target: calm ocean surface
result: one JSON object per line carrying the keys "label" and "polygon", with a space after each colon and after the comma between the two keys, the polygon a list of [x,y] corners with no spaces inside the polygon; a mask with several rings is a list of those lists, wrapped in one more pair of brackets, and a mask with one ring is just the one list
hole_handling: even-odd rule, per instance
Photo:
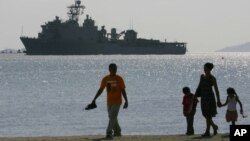
{"label": "calm ocean surface", "polygon": [[[93,56],[27,56],[22,54],[16,55],[12,55],[0,54],[0,137],[27,136],[60,136],[83,135],[104,135],[108,121],[106,106],[106,91],[101,95],[97,101],[98,108],[91,111],[84,111],[83,108],[91,102],[99,87],[102,77],[108,73],[108,65],[113,62],[118,65],[118,73],[124,77],[129,101],[129,106],[127,110],[120,109],[119,119],[122,129],[122,133],[127,135],[140,134],[184,134],[186,131],[186,122],[182,112],[182,87],[187,86],[194,92],[198,84],[201,73],[203,73],[203,64],[207,62],[213,62],[215,67],[212,73],[216,76],[221,97],[221,101],[224,103],[226,99],[226,89],[229,87],[234,87],[242,102],[246,114],[250,114],[250,94],[249,90],[250,78],[250,53],[212,53],[208,54],[189,54],[181,56],[169,55],[140,55],[142,56],[130,55],[126,56],[120,55],[105,56],[101,55]],[[229,124],[225,120],[226,107],[218,109],[218,114],[215,118],[215,122],[218,124],[220,133],[229,133]],[[205,121],[201,114],[200,105],[198,105],[194,125],[196,134],[205,132]],[[239,115],[237,124],[250,124],[250,117],[243,118]]]}

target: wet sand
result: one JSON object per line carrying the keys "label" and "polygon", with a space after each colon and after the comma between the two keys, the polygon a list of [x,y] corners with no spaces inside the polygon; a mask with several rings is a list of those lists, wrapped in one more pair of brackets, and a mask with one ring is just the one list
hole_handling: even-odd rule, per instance
{"label": "wet sand", "polygon": [[[184,135],[125,135],[121,137],[115,137],[114,136],[113,141],[229,141],[229,135],[227,134],[217,134],[219,135],[204,138],[199,135],[188,136]],[[89,136],[85,135],[83,136],[77,136],[57,137],[16,137],[12,138],[4,137],[0,137],[0,141],[106,141],[105,136],[101,135],[97,135],[95,136],[91,135]]]}

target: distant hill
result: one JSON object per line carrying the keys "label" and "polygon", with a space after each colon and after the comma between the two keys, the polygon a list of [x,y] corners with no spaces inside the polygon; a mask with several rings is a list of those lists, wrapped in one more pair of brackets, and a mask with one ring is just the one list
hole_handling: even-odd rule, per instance
{"label": "distant hill", "polygon": [[232,46],[223,48],[223,49],[217,51],[220,52],[250,52],[250,42],[247,43],[239,45]]}

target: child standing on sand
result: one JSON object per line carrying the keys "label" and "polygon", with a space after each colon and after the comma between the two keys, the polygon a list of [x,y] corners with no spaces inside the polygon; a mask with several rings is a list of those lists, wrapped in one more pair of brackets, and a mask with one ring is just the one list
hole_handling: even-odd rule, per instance
{"label": "child standing on sand", "polygon": [[227,111],[226,114],[226,120],[227,122],[231,122],[233,126],[234,124],[235,126],[235,122],[236,122],[238,117],[236,105],[237,105],[237,101],[239,103],[240,107],[240,112],[243,116],[243,109],[242,104],[234,89],[234,88],[229,87],[227,90],[227,94],[228,94],[226,101],[224,104],[221,105],[224,106],[228,105]]}
{"label": "child standing on sand", "polygon": [[194,131],[193,124],[194,116],[196,112],[196,107],[198,102],[197,97],[195,100],[194,98],[194,93],[193,95],[190,91],[190,88],[188,87],[184,87],[183,90],[183,94],[184,94],[182,103],[183,105],[183,114],[186,118],[187,124],[187,130],[186,135],[194,135]]}

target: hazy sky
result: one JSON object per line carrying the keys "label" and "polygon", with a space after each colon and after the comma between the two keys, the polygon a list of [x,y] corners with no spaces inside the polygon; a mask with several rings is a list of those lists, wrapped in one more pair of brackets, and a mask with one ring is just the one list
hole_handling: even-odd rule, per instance
{"label": "hazy sky", "polygon": [[[250,41],[250,0],[82,0],[82,2],[86,7],[81,19],[81,23],[88,13],[95,21],[99,28],[104,24],[109,33],[112,27],[117,28],[118,32],[131,28],[132,28],[138,32],[138,37],[150,39],[155,39],[173,41],[187,42],[187,47],[190,52],[211,52],[228,46],[240,44]],[[67,6],[74,2],[76,0],[0,0],[0,50],[8,48],[19,49],[24,47],[19,38],[22,35],[33,37],[37,37],[37,33],[41,31],[40,25],[52,20],[57,16],[65,20],[67,19]]]}

